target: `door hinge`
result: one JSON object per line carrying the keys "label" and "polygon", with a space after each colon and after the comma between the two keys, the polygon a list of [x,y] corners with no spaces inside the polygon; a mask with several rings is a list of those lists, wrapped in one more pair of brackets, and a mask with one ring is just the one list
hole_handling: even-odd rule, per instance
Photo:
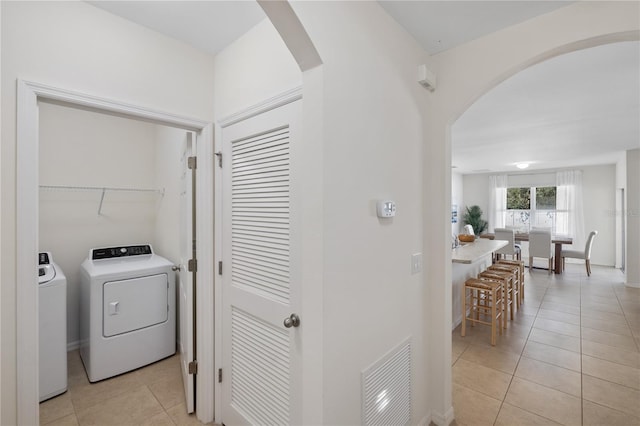
{"label": "door hinge", "polygon": [[197,272],[197,259],[190,259],[188,262],[188,271],[191,272]]}
{"label": "door hinge", "polygon": [[224,262],[220,261],[218,263],[218,274],[221,275],[223,274],[223,263]]}
{"label": "door hinge", "polygon": [[222,381],[223,374],[222,372],[222,368],[219,368],[218,371],[218,383],[221,383]]}
{"label": "door hinge", "polygon": [[221,151],[219,151],[214,154],[218,157],[218,164],[220,168],[222,168],[223,154]]}
{"label": "door hinge", "polygon": [[189,157],[188,156],[188,160],[187,164],[189,169],[194,170],[192,169],[197,169],[197,157],[193,156]]}
{"label": "door hinge", "polygon": [[198,370],[198,365],[197,360],[192,360],[194,361],[189,362],[188,366],[188,370],[189,374],[193,375],[197,374]]}

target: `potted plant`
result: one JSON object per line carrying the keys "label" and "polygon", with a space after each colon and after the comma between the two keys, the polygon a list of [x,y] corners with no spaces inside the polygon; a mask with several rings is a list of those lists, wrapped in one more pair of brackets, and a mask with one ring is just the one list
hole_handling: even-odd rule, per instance
{"label": "potted plant", "polygon": [[475,234],[479,236],[482,232],[486,230],[488,223],[487,221],[482,219],[482,215],[483,213],[479,206],[475,205],[470,207],[466,207],[466,211],[463,216],[463,221],[465,225],[467,224],[472,226]]}

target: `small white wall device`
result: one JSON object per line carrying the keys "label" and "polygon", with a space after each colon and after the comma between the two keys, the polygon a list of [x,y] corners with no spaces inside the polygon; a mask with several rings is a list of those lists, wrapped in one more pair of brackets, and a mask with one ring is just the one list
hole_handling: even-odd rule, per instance
{"label": "small white wall device", "polygon": [[396,204],[394,201],[386,200],[382,200],[377,202],[377,216],[381,218],[387,218],[394,217],[396,212]]}
{"label": "small white wall device", "polygon": [[427,89],[432,92],[436,89],[436,75],[423,64],[418,67],[418,81],[421,85]]}

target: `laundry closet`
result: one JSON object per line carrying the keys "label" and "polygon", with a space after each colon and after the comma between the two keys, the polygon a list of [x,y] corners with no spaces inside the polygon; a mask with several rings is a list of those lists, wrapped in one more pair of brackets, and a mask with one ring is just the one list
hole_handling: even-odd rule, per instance
{"label": "laundry closet", "polygon": [[[178,286],[178,274],[171,272],[171,265],[179,265],[181,241],[185,234],[181,230],[181,208],[186,155],[190,138],[187,131],[133,119],[41,101],[39,108],[39,252],[48,253],[66,278],[66,350],[77,350],[86,339],[81,332],[82,314],[81,290],[83,279],[83,262],[92,255],[90,250],[100,248],[115,248],[118,256],[148,255],[145,247],[169,261],[168,272],[163,272],[175,286],[166,286],[173,302],[173,308],[159,314],[175,318],[175,329],[171,333],[173,350],[179,336],[176,311],[177,307],[175,293]],[[111,315],[119,314],[119,303],[105,301],[105,310],[112,309]],[[54,301],[39,299],[40,306],[55,311],[58,306],[46,306]],[[151,284],[145,284],[149,291],[154,291]],[[119,288],[132,288],[127,284]]]}

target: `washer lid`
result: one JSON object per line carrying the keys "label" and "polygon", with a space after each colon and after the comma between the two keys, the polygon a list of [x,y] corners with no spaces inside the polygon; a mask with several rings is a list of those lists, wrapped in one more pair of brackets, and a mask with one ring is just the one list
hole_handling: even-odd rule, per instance
{"label": "washer lid", "polygon": [[56,272],[55,274],[55,269],[52,264],[41,264],[38,268],[39,277],[38,280],[38,284],[42,284],[46,283],[50,281],[55,278]]}

